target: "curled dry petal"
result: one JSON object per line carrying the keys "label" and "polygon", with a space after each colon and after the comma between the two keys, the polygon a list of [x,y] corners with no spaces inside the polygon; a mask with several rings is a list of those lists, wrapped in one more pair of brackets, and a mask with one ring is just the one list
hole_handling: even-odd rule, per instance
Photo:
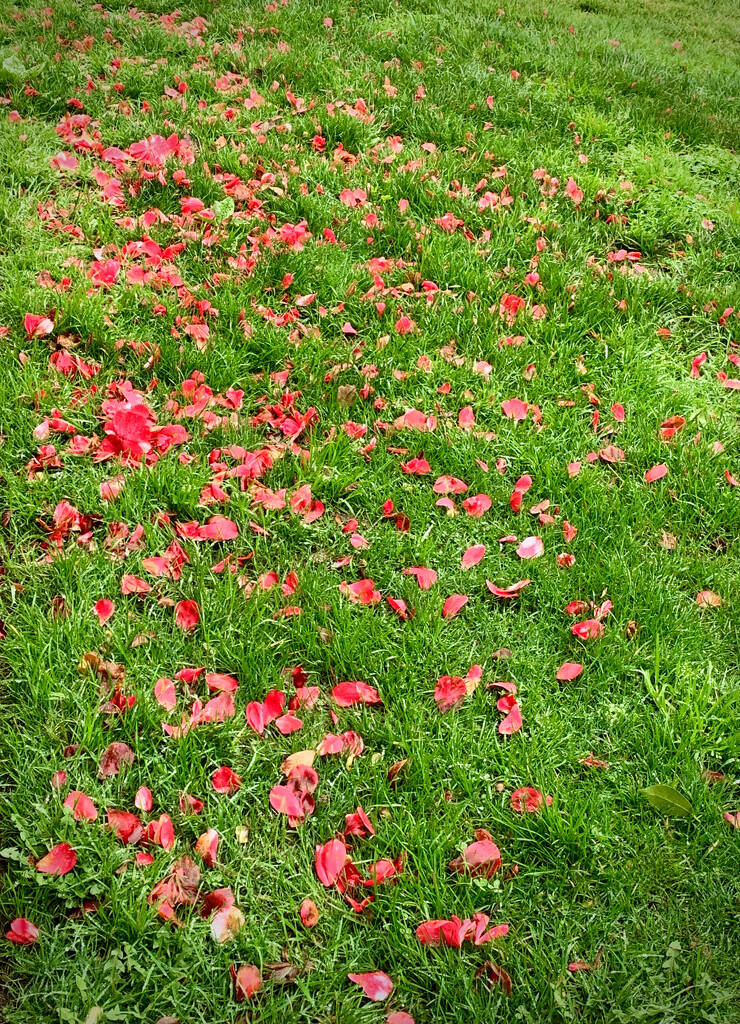
{"label": "curled dry petal", "polygon": [[116,741],[110,744],[102,753],[99,764],[99,777],[106,778],[118,775],[123,765],[131,765],[135,759],[134,751],[124,742]]}
{"label": "curled dry petal", "polygon": [[309,898],[305,898],[302,903],[300,909],[300,915],[303,925],[307,928],[312,928],[318,923],[319,917],[319,911],[315,903]]}

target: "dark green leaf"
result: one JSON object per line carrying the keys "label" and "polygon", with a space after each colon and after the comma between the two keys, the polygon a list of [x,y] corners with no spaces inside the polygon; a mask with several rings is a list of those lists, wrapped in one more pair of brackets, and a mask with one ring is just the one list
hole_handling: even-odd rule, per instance
{"label": "dark green leaf", "polygon": [[672,816],[686,817],[693,815],[693,808],[691,804],[681,793],[669,786],[663,785],[654,785],[641,790],[642,795],[644,795],[650,804],[662,813]]}

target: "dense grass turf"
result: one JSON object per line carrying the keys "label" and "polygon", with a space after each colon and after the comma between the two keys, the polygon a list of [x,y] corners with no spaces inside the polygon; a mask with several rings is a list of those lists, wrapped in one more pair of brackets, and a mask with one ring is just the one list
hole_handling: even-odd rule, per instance
{"label": "dense grass turf", "polygon": [[[0,940],[6,1020],[19,1024],[138,1021],[371,1024],[403,1009],[419,1022],[736,1022],[740,834],[724,816],[740,808],[738,663],[740,298],[737,175],[739,96],[736,4],[599,0],[577,3],[410,2],[276,3],[91,4],[55,0],[47,6],[4,5],[0,22],[0,337],[2,886],[1,924],[26,917],[40,932],[29,946]],[[316,876],[313,849],[338,833],[361,804],[376,834],[346,840],[355,865],[403,856],[402,868],[361,914]],[[362,736],[364,752],[316,756],[316,810],[294,829],[268,803],[285,757],[350,729]],[[170,738],[162,731],[211,697],[204,678],[175,682],[177,705],[170,713],[154,698],[155,682],[193,666],[235,677],[234,715]],[[299,664],[320,700],[299,710],[300,732],[253,731],[244,709],[276,688],[293,697]],[[414,934],[425,920],[482,912],[510,931],[490,944],[431,948]],[[199,896],[168,924],[152,891],[183,855],[200,866]],[[173,821],[175,843],[124,845],[105,824],[109,808]],[[504,863],[489,879],[447,870],[478,829],[488,829]],[[246,920],[232,941],[214,942],[200,897],[228,886]],[[444,715],[433,697],[440,676],[462,677],[480,664],[482,683]],[[662,814],[639,791],[662,783],[691,800],[690,817]],[[338,707],[331,690],[348,679],[376,687],[383,704]],[[237,1006],[228,967],[256,964],[264,980],[254,999]],[[395,984],[388,1000],[369,1002],[347,973],[385,971]],[[515,683],[524,727],[502,736],[499,679]],[[64,875],[41,874],[35,863],[60,842],[76,850],[76,867]],[[99,777],[100,756],[112,741],[128,743],[136,758],[117,775]],[[553,799],[536,813],[515,813],[510,795],[528,785]],[[214,514],[237,524],[234,540],[192,539]],[[99,817],[77,822],[63,803],[71,790],[88,794]],[[372,579],[380,604],[355,603],[339,585]],[[242,777],[238,793],[217,794],[210,776],[223,765]],[[544,555],[522,561],[507,536],[543,538]],[[512,977],[511,994],[475,974],[488,961]],[[212,867],[193,848],[207,828],[221,837]],[[440,507],[439,476],[459,477],[468,488]],[[178,524],[184,565],[145,562],[169,549]],[[270,454],[244,480],[226,471],[250,465],[234,447]],[[595,614],[604,636],[580,641],[570,626]],[[197,601],[201,621],[181,629],[174,604]],[[439,574],[427,591],[402,570],[421,565]],[[200,404],[181,390],[193,373],[210,388]],[[260,488],[285,489],[285,508],[264,508]],[[138,141],[178,136],[148,162]],[[146,580],[148,594],[121,594],[122,576]],[[153,420],[184,427],[168,449]],[[120,409],[137,400],[150,410],[132,426]],[[308,896],[321,916],[309,930],[298,914]],[[488,592],[524,579],[532,582],[509,600]],[[477,518],[462,502],[483,493],[492,505]],[[527,402],[525,420],[506,418],[501,402]],[[204,801],[200,816],[182,813],[182,792]],[[82,660],[93,651],[110,664],[111,680]],[[470,598],[456,616],[441,617],[451,594]],[[516,513],[509,500],[522,476],[532,479]],[[584,665],[572,682],[555,679],[564,661]],[[484,560],[463,571],[462,554],[484,544]],[[141,785],[154,794],[151,812],[133,804]],[[116,607],[103,625],[93,609],[104,598]],[[386,599],[402,600],[416,615],[402,620]],[[403,471],[417,457],[429,463],[425,476]],[[663,464],[668,474],[647,483],[645,471]],[[296,968],[281,985],[274,964]]]}

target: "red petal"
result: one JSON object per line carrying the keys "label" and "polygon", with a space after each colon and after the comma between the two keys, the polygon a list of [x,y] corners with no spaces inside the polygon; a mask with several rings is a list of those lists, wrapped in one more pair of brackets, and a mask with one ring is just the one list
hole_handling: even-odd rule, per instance
{"label": "red petal", "polygon": [[556,679],[560,681],[570,681],[575,679],[583,672],[583,665],[579,663],[574,663],[566,662],[556,671]]}
{"label": "red petal", "polygon": [[36,870],[41,873],[62,876],[73,870],[77,861],[76,851],[64,842],[54,847],[36,863]]}
{"label": "red petal", "polygon": [[544,544],[541,538],[537,537],[528,537],[522,541],[517,550],[518,557],[522,559],[527,559],[540,557],[544,552]]}
{"label": "red petal", "polygon": [[481,544],[469,547],[464,553],[461,564],[461,569],[466,570],[471,568],[480,563],[485,555],[485,546]]}
{"label": "red petal", "polygon": [[464,606],[468,603],[469,599],[468,595],[454,594],[448,597],[445,602],[442,611],[442,618],[451,618],[457,615]]}
{"label": "red petal", "polygon": [[361,987],[368,998],[374,1001],[383,1001],[388,997],[393,989],[393,983],[390,977],[382,972],[377,971],[360,974],[348,974],[348,979]]}
{"label": "red petal", "polygon": [[98,617],[101,626],[105,624],[111,617],[114,613],[115,609],[114,601],[107,599],[100,599],[94,606],[95,613]]}

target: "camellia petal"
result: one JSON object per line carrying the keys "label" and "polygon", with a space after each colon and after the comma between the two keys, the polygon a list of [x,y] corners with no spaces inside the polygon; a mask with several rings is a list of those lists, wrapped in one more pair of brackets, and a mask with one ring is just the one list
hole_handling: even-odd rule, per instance
{"label": "camellia petal", "polygon": [[262,983],[262,978],[259,969],[254,965],[243,965],[237,970],[233,964],[230,967],[230,973],[232,978],[234,990],[234,998],[237,1003],[243,1002],[246,999],[251,999],[261,987]]}
{"label": "camellia petal", "polygon": [[438,577],[437,573],[432,569],[421,567],[410,567],[403,570],[404,575],[412,575],[416,577],[420,590],[428,590],[437,581]]}
{"label": "camellia petal", "polygon": [[390,977],[385,973],[378,971],[359,974],[352,973],[348,974],[348,979],[361,987],[366,996],[373,1001],[383,1001],[389,996],[393,989],[393,983]]}
{"label": "camellia petal", "polygon": [[9,930],[6,933],[6,938],[10,941],[18,945],[32,945],[37,942],[39,935],[39,931],[38,927],[26,918],[16,918],[10,922]]}
{"label": "camellia petal", "polygon": [[73,811],[73,818],[77,821],[86,820],[93,821],[97,819],[98,813],[96,808],[91,798],[81,791],[73,790],[67,795],[62,806]]}
{"label": "camellia petal", "polygon": [[454,594],[448,597],[444,603],[442,613],[442,618],[451,618],[457,615],[464,606],[468,603],[469,599],[468,595]]}
{"label": "camellia petal", "polygon": [[355,704],[377,705],[383,703],[376,689],[361,681],[341,682],[332,689],[332,699],[341,707],[349,707]]}
{"label": "camellia petal", "polygon": [[64,875],[73,870],[77,862],[76,851],[65,842],[54,847],[36,863],[36,870],[41,873],[58,876]]}
{"label": "camellia petal", "polygon": [[175,607],[175,621],[178,627],[183,630],[189,632],[195,630],[200,620],[200,609],[198,603],[193,600],[181,600]]}
{"label": "camellia petal", "polygon": [[481,544],[469,547],[463,555],[461,563],[461,569],[466,570],[476,566],[485,557],[485,546]]}
{"label": "camellia petal", "polygon": [[526,559],[537,558],[544,554],[544,544],[541,538],[536,536],[526,538],[520,543],[517,549],[517,554],[520,559]]}
{"label": "camellia petal", "polygon": [[333,839],[325,844],[315,846],[315,867],[317,875],[322,884],[327,888],[335,884],[343,869],[347,858],[346,846],[341,840]]}
{"label": "camellia petal", "polygon": [[306,928],[312,928],[318,923],[319,917],[319,911],[314,901],[309,898],[305,898],[302,903],[300,909],[300,914],[301,920]]}
{"label": "camellia petal", "polygon": [[101,626],[105,624],[112,616],[115,610],[115,605],[113,601],[108,599],[101,599],[94,605],[94,610],[99,620]]}
{"label": "camellia petal", "polygon": [[579,663],[566,662],[556,671],[556,679],[560,681],[570,681],[576,679],[583,671],[583,665]]}
{"label": "camellia petal", "polygon": [[517,582],[505,588],[500,587],[486,579],[486,584],[490,592],[497,597],[505,600],[515,598],[524,588],[530,584],[531,580],[525,579]]}

